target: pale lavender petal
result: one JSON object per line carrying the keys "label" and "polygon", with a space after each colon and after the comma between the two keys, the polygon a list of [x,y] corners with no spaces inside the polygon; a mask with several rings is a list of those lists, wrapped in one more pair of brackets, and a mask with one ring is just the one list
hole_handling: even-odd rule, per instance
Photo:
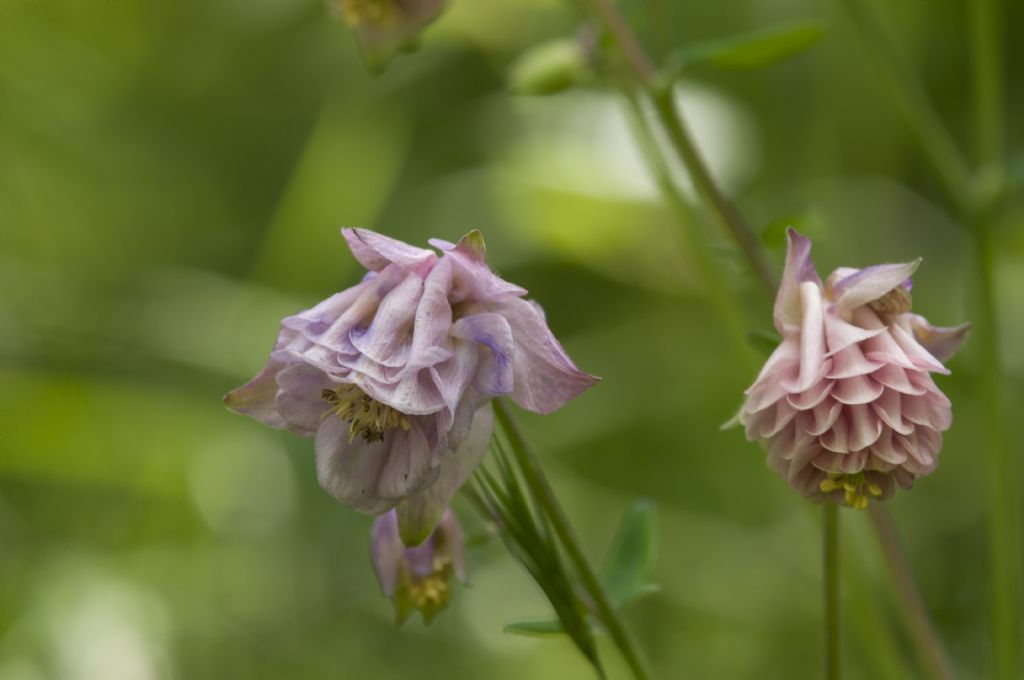
{"label": "pale lavender petal", "polygon": [[450,259],[442,258],[433,268],[425,280],[422,295],[416,308],[411,352],[404,370],[412,372],[437,364],[451,356],[449,344],[447,338],[452,322],[452,309],[448,298],[452,283],[452,265]]}
{"label": "pale lavender petal", "polygon": [[419,492],[401,501],[396,507],[402,542],[408,545],[417,545],[426,539],[438,524],[456,492],[467,480],[483,459],[489,445],[493,426],[493,412],[489,403],[476,411],[469,434],[456,449],[443,454],[440,465],[440,473],[436,482]]}
{"label": "pale lavender petal", "polygon": [[285,363],[271,359],[255,377],[244,385],[231,391],[224,396],[224,403],[230,409],[238,413],[248,415],[272,427],[282,429],[287,428],[287,423],[277,410],[275,404],[275,399],[278,391],[277,376],[286,367]]}
{"label": "pale lavender petal", "polygon": [[550,331],[538,306],[534,302],[512,297],[504,299],[495,304],[494,310],[506,318],[512,330],[515,347],[515,354],[513,362],[514,386],[511,396],[514,401],[523,408],[540,413],[550,413],[600,380],[579,370]]}
{"label": "pale lavender petal", "polygon": [[332,380],[328,375],[316,367],[306,363],[296,363],[282,370],[278,377],[279,390],[275,402],[277,410],[288,424],[288,428],[301,436],[314,436],[323,421],[324,413],[330,408],[321,395],[324,389],[337,387],[337,382]]}
{"label": "pale lavender petal", "polygon": [[923,316],[913,314],[909,317],[913,334],[917,341],[933,356],[940,361],[947,361],[955,354],[967,339],[967,335],[971,328],[971,323],[966,323],[951,327],[940,327],[932,326]]}
{"label": "pale lavender petal", "polygon": [[490,303],[511,297],[521,297],[528,293],[526,289],[506,281],[491,271],[484,259],[485,249],[479,232],[474,231],[467,235],[452,249],[445,252],[443,258],[451,259],[453,266],[453,287],[451,293],[451,300],[455,305],[465,300]]}
{"label": "pale lavender petal", "polygon": [[893,324],[890,331],[895,341],[918,370],[949,374],[949,370],[916,341],[913,336],[898,325]]}
{"label": "pale lavender petal", "polygon": [[839,280],[833,288],[833,298],[836,302],[840,314],[845,317],[856,308],[878,299],[901,285],[910,278],[921,262],[920,258],[914,261],[905,263],[876,265],[862,269],[853,274]]}
{"label": "pale lavender petal", "polygon": [[491,395],[503,395],[512,392],[514,385],[514,376],[513,369],[515,350],[511,326],[505,317],[497,313],[481,313],[460,318],[451,328],[451,337],[474,341],[487,349],[486,356],[477,369],[475,382],[478,389]]}
{"label": "pale lavender petal", "polygon": [[809,282],[815,283],[820,289],[821,283],[811,258],[811,241],[791,228],[787,228],[787,252],[784,272],[774,307],[774,323],[779,332],[785,334],[787,328],[800,325],[801,320],[801,302],[799,288],[802,283]]}
{"label": "pale lavender petal", "polygon": [[401,241],[365,229],[343,228],[341,231],[353,255],[360,264],[372,271],[380,271],[392,262],[405,269],[420,271],[425,267],[429,267],[438,257],[433,251],[412,246]]}
{"label": "pale lavender petal", "polygon": [[370,325],[365,328],[357,326],[350,331],[350,342],[360,354],[384,366],[399,367],[406,365],[411,347],[411,339],[416,308],[422,294],[423,280],[415,274],[410,274],[403,282],[387,293],[381,301]]}
{"label": "pale lavender petal", "polygon": [[824,376],[825,347],[824,316],[822,297],[820,285],[812,282],[806,282],[799,285],[802,317],[801,325],[800,372],[798,384],[794,391],[804,391],[814,384]]}
{"label": "pale lavender petal", "polygon": [[371,561],[382,591],[385,596],[390,597],[395,593],[403,566],[404,556],[404,547],[399,537],[398,528],[398,522],[394,511],[390,511],[376,518],[371,529]]}

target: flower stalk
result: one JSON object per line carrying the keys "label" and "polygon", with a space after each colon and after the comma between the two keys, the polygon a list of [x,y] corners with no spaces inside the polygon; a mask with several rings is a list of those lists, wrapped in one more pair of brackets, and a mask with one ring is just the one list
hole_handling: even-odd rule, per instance
{"label": "flower stalk", "polygon": [[516,462],[528,487],[548,519],[555,534],[564,548],[593,604],[597,619],[606,630],[637,680],[646,680],[650,675],[636,645],[628,633],[617,611],[613,606],[595,570],[586,556],[581,543],[536,458],[504,402],[498,398],[494,403],[496,419],[505,433]]}
{"label": "flower stalk", "polygon": [[839,573],[838,507],[832,503],[825,503],[823,510],[823,568],[825,635],[825,680],[840,680],[840,596]]}

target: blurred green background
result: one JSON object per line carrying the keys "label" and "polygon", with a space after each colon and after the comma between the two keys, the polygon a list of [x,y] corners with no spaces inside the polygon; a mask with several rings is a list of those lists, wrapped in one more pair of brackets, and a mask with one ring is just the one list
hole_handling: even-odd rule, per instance
{"label": "blurred green background", "polygon": [[[627,617],[661,678],[814,678],[820,666],[820,576],[816,515],[764,465],[762,452],[736,431],[720,432],[753,377],[734,353],[635,147],[616,94],[594,87],[536,98],[510,95],[505,73],[518,54],[537,42],[577,31],[578,17],[556,0],[458,0],[427,33],[421,53],[398,60],[381,78],[367,76],[347,30],[319,0],[0,0],[0,678],[118,680],[245,678],[590,678],[592,673],[565,639],[535,640],[502,634],[506,622],[549,613],[542,595],[494,539],[470,551],[468,586],[430,629],[413,620],[397,630],[368,563],[368,519],[338,504],[316,486],[311,444],[225,411],[220,396],[261,368],[281,318],[357,281],[360,274],[337,231],[340,225],[369,227],[416,244],[482,229],[496,270],[531,290],[574,359],[605,381],[553,416],[522,418],[593,557],[606,551],[619,514],[635,496],[650,496],[658,505],[662,550],[655,577],[663,592],[631,606]],[[969,239],[946,209],[885,89],[836,5],[811,0],[625,3],[629,18],[656,49],[726,36],[788,19],[817,18],[829,29],[810,52],[761,72],[699,74],[681,88],[682,103],[712,168],[781,261],[781,226],[791,222],[813,237],[819,270],[925,257],[915,281],[915,310],[943,326],[976,317]],[[980,677],[987,665],[982,418],[975,390],[979,357],[970,344],[939,383],[953,399],[956,417],[938,471],[890,503],[929,607],[962,679]],[[906,0],[887,7],[893,32],[960,142],[971,144],[965,3]],[[916,677],[879,554],[862,515],[844,511],[843,558],[857,563],[877,606],[846,600],[845,651],[849,678]],[[1018,203],[999,229],[998,306],[1013,412],[1024,406],[1024,216]],[[770,329],[770,303],[718,232],[719,253],[756,328]],[[1005,2],[1009,74],[1024,66],[1024,4]],[[1024,90],[1016,78],[1008,86],[1011,124],[1022,119]],[[457,508],[469,534],[482,535],[482,524],[461,502]],[[622,671],[609,644],[601,643],[614,678]],[[1024,143],[1017,124],[1009,133],[1011,150]]]}

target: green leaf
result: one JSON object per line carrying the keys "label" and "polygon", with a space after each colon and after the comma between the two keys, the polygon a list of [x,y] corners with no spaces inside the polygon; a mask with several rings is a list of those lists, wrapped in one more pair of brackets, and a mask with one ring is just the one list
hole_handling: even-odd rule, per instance
{"label": "green leaf", "polygon": [[547,637],[553,635],[558,635],[566,633],[558,620],[546,619],[539,619],[537,620],[526,620],[509,623],[503,629],[505,633],[531,637]]}
{"label": "green leaf", "polygon": [[747,333],[747,339],[750,345],[760,352],[767,356],[771,355],[782,341],[782,337],[776,331],[760,330],[754,330]]}
{"label": "green leaf", "polygon": [[614,605],[618,607],[658,590],[657,586],[648,582],[647,578],[656,563],[658,551],[658,539],[655,507],[650,500],[642,499],[633,503],[622,516],[616,535],[602,570],[602,580]]}
{"label": "green leaf", "polygon": [[818,21],[802,21],[761,30],[726,39],[701,43],[679,50],[669,58],[672,69],[677,74],[698,65],[709,65],[723,69],[754,69],[768,66],[805,51],[814,45],[823,37],[826,28]]}

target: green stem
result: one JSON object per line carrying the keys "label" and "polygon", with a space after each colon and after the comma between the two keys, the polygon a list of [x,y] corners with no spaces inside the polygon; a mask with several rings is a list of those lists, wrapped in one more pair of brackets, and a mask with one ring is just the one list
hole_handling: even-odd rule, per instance
{"label": "green stem", "polygon": [[988,492],[990,595],[990,623],[993,639],[993,677],[1003,680],[1021,678],[1021,665],[1022,624],[1020,505],[1017,489],[1018,473],[1007,435],[1006,408],[994,277],[996,252],[992,231],[999,214],[1004,154],[1003,92],[1001,10],[999,0],[973,0],[969,3],[972,46],[974,116],[979,202],[972,215],[979,282],[979,317],[975,332],[982,359],[982,389],[989,457]]}
{"label": "green stem", "polygon": [[838,509],[835,503],[827,500],[824,506],[823,539],[823,557],[825,656],[825,680],[840,680],[840,626],[839,548],[838,535]]}
{"label": "green stem", "polygon": [[994,296],[994,247],[990,225],[986,219],[974,225],[980,284],[979,318],[975,328],[975,335],[982,361],[982,398],[989,463],[988,480],[989,561],[990,575],[990,623],[993,639],[994,677],[1000,680],[1021,678],[1021,585],[1019,501],[1017,495],[1018,479],[1011,450],[1008,444],[1002,381],[1003,372],[998,335],[997,315]]}
{"label": "green stem", "polygon": [[953,676],[947,656],[929,616],[908,564],[891,516],[881,504],[872,504],[869,509],[869,516],[877,539],[895,583],[906,625],[910,632],[921,663],[928,671],[928,677],[938,680],[952,680]]}
{"label": "green stem", "polygon": [[582,545],[537,460],[504,402],[497,398],[494,402],[496,416],[505,434],[525,480],[550,521],[555,533],[565,549],[594,605],[597,618],[606,630],[637,680],[646,680],[650,676],[635,644],[630,637],[616,610],[612,605],[595,571],[584,553]]}
{"label": "green stem", "polygon": [[668,136],[674,151],[690,175],[699,195],[715,219],[740,247],[760,282],[774,292],[775,280],[772,269],[755,233],[717,185],[690,134],[681,115],[676,107],[671,84],[660,81],[643,47],[625,21],[612,0],[589,0],[592,11],[607,29],[619,47],[639,86],[651,100],[655,114]]}

